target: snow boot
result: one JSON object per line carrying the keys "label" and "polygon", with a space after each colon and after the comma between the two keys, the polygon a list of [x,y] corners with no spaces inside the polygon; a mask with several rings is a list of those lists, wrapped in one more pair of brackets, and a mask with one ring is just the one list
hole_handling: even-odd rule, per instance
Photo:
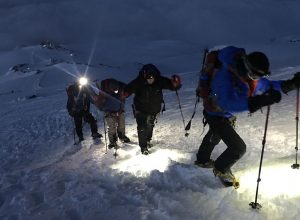
{"label": "snow boot", "polygon": [[108,147],[110,149],[114,149],[112,148],[116,149],[119,149],[119,147],[116,142],[113,142],[109,144]]}
{"label": "snow boot", "polygon": [[204,163],[197,160],[194,162],[194,164],[200,167],[205,168],[213,168],[214,166],[214,161],[210,159],[209,161],[205,162]]}
{"label": "snow boot", "polygon": [[102,138],[102,135],[100,133],[96,132],[97,133],[93,133],[92,136],[93,139]]}
{"label": "snow boot", "polygon": [[153,144],[149,141],[147,141],[147,147],[148,149],[153,147]]}
{"label": "snow boot", "polygon": [[141,153],[144,155],[148,155],[150,153],[147,147],[143,147],[142,149],[141,147]]}
{"label": "snow boot", "polygon": [[130,139],[125,135],[124,135],[121,137],[118,138],[122,141],[121,142],[125,143],[129,143],[130,141]]}
{"label": "snow boot", "polygon": [[224,186],[228,187],[232,186],[236,189],[239,188],[240,184],[238,179],[234,176],[230,169],[224,172],[222,172],[218,170],[214,167],[213,170],[214,175],[219,178],[219,179]]}
{"label": "snow boot", "polygon": [[83,136],[79,136],[78,139],[78,141],[79,143],[83,141],[84,140]]}

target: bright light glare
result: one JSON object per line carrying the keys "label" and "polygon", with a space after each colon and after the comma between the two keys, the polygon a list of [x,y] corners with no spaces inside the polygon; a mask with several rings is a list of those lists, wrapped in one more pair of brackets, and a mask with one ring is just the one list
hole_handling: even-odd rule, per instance
{"label": "bright light glare", "polygon": [[[291,168],[291,164],[282,164],[278,165],[262,167],[261,176],[261,181],[259,184],[259,189],[258,194],[263,198],[274,198],[280,196],[289,197],[287,198],[292,198],[300,196],[300,189],[299,185],[300,181],[300,170]],[[241,190],[245,189],[250,190],[248,189],[253,189],[253,193],[255,194],[256,190],[258,174],[258,169],[253,170],[248,170],[245,174],[240,176]]]}
{"label": "bright light glare", "polygon": [[79,80],[79,84],[82,86],[86,85],[88,82],[87,78],[83,77],[82,76]]}
{"label": "bright light glare", "polygon": [[113,166],[112,169],[117,169],[124,172],[129,172],[135,175],[136,176],[146,176],[151,173],[150,172],[154,170],[158,170],[162,172],[166,170],[169,164],[170,160],[176,160],[181,158],[184,156],[179,152],[175,150],[161,149],[146,156],[141,154],[133,156],[133,157],[127,160],[123,161],[121,161]]}

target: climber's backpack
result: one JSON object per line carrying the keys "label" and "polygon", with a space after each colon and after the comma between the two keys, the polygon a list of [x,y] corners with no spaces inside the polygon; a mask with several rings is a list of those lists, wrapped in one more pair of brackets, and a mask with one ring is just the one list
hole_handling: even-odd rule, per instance
{"label": "climber's backpack", "polygon": [[209,52],[206,48],[205,54],[206,54],[202,69],[200,75],[199,83],[198,85],[197,92],[198,96],[202,98],[204,102],[207,100],[210,94],[211,86],[211,82],[214,75],[217,70],[221,67],[221,63],[218,59],[218,55],[219,51],[218,50],[210,51]]}

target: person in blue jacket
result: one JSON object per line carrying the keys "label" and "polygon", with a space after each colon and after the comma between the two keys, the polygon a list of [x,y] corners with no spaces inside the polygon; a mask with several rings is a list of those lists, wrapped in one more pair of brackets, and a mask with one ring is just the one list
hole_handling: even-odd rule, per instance
{"label": "person in blue jacket", "polygon": [[[269,67],[270,65],[267,56],[263,53],[258,51],[247,54],[243,48],[230,46],[222,49],[218,52],[218,59],[220,66],[215,72],[210,83],[210,92],[208,98],[204,101],[206,104],[203,112],[205,121],[209,124],[209,129],[202,142],[196,155],[197,157],[195,164],[201,167],[208,168],[213,168],[213,173],[228,182],[234,182],[235,178],[231,171],[231,167],[246,153],[246,145],[242,139],[235,130],[234,126],[236,118],[233,113],[247,111],[252,113],[265,106],[280,102],[281,98],[281,92],[286,93],[300,86],[300,72],[296,73],[292,79],[283,81],[272,81],[263,77],[270,75]],[[227,148],[215,161],[211,160],[211,154],[214,148],[221,140],[226,144]],[[199,88],[196,92],[199,97]]]}

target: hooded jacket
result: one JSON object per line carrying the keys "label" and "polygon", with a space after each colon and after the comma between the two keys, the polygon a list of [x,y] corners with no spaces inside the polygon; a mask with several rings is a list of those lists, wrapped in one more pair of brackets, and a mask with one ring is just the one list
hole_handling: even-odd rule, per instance
{"label": "hooded jacket", "polygon": [[177,89],[172,85],[171,79],[164,77],[157,73],[154,77],[154,84],[148,84],[141,71],[139,76],[133,80],[125,87],[125,91],[128,96],[134,93],[135,94],[134,98],[134,102],[135,110],[146,114],[155,115],[159,113],[161,109],[161,105],[163,101],[163,95],[162,90],[164,89],[173,90]]}
{"label": "hooded jacket", "polygon": [[78,84],[71,85],[72,87],[72,94],[68,95],[67,108],[70,114],[70,112],[88,112],[90,111],[90,104],[91,102],[94,103],[93,99],[91,95],[91,91],[89,87],[88,86],[84,86],[80,88]]}
{"label": "hooded jacket", "polygon": [[228,118],[233,116],[234,112],[240,112],[249,110],[248,103],[248,98],[251,96],[259,95],[263,93],[272,88],[276,90],[281,91],[281,81],[271,81],[265,78],[261,78],[257,80],[245,80],[245,77],[236,70],[236,65],[235,54],[239,53],[245,49],[230,46],[223,49],[219,51],[218,58],[221,63],[222,63],[221,67],[215,74],[212,80],[211,85],[210,99],[213,104],[219,108],[215,111],[205,109],[209,115],[214,115]]}

